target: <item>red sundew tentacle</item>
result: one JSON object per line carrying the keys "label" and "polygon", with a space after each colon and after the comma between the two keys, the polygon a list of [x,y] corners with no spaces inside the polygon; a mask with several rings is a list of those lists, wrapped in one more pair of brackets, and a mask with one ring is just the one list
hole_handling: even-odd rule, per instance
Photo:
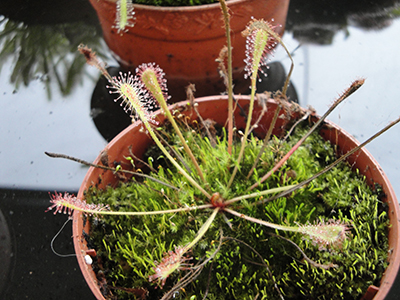
{"label": "red sundew tentacle", "polygon": [[132,1],[133,0],[117,0],[116,7],[116,16],[115,23],[112,27],[117,29],[117,32],[122,34],[122,32],[127,32],[128,30],[127,26],[128,27],[134,27],[136,18],[135,17],[134,7]]}
{"label": "red sundew tentacle", "polygon": [[150,100],[154,103],[156,103],[155,98],[151,92],[146,87],[142,79],[143,74],[149,69],[153,71],[157,79],[158,85],[160,86],[163,96],[166,101],[171,97],[168,94],[167,81],[164,76],[166,76],[164,72],[159,66],[154,63],[144,63],[136,68],[136,77],[138,81],[140,88],[144,90],[143,97],[146,99]]}
{"label": "red sundew tentacle", "polygon": [[52,204],[45,212],[55,209],[54,214],[58,213],[62,213],[66,214],[71,215],[74,210],[78,210],[91,215],[96,212],[99,212],[103,210],[109,210],[108,205],[96,204],[90,204],[86,203],[86,201],[79,199],[75,196],[68,193],[63,193],[65,194],[55,192],[55,194],[51,195],[51,199],[50,201]]}
{"label": "red sundew tentacle", "polygon": [[126,75],[120,72],[120,76],[114,76],[110,82],[111,86],[107,86],[112,94],[117,94],[118,96],[114,101],[122,100],[121,104],[126,112],[130,112],[134,116],[135,120],[138,120],[140,115],[146,118],[146,120],[156,125],[159,123],[153,119],[153,115],[149,112],[157,107],[155,100],[151,99],[145,97],[145,93],[142,86],[136,77],[134,77],[129,71]]}
{"label": "red sundew tentacle", "polygon": [[340,248],[345,240],[348,238],[350,228],[348,224],[342,221],[331,219],[327,221],[322,221],[312,224],[301,225],[299,231],[309,238],[311,241],[321,249],[331,246]]}
{"label": "red sundew tentacle", "polygon": [[259,69],[266,77],[266,74],[262,71],[261,67],[266,66],[268,61],[267,56],[271,54],[278,42],[276,40],[266,29],[273,30],[278,26],[272,26],[269,22],[262,20],[254,20],[247,26],[245,32],[244,30],[242,34],[247,37],[246,44],[246,48],[245,53],[246,57],[244,61],[245,63],[245,78],[251,77],[253,68],[253,54],[257,46],[256,39],[257,32],[261,30],[266,32],[268,35],[266,44],[263,50],[262,58],[259,65]]}
{"label": "red sundew tentacle", "polygon": [[174,251],[169,250],[168,252],[164,253],[164,257],[162,259],[160,263],[156,262],[156,266],[152,268],[155,273],[149,277],[149,282],[153,281],[158,280],[161,288],[165,285],[167,279],[174,271],[179,270],[184,270],[188,268],[189,264],[184,263],[192,258],[184,256],[187,251],[186,247],[177,246]]}

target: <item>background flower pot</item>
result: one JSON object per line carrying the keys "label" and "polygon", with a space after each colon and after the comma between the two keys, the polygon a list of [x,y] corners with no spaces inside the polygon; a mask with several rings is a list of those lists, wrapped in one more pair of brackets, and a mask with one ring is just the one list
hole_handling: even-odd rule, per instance
{"label": "background flower pot", "polygon": [[[222,19],[221,9],[219,3],[207,5],[180,7],[160,7],[144,5],[134,5],[136,21],[134,27],[129,27],[129,31],[121,34],[114,27],[116,12],[116,0],[90,0],[98,15],[106,43],[124,69],[133,71],[140,63],[156,62],[165,71],[168,82],[169,92],[175,99],[184,99],[185,95],[184,87],[191,83],[196,84],[197,96],[217,94],[225,90],[217,69],[216,59],[221,49],[226,43],[225,31]],[[231,0],[226,3],[230,9],[233,55],[234,78],[243,78],[241,73],[244,67],[245,49],[246,40],[240,35],[252,17],[269,21],[274,18],[273,24],[282,25],[276,29],[277,33],[283,34],[289,4],[289,0]]]}
{"label": "background flower pot", "polygon": [[[387,203],[391,225],[389,231],[390,263],[381,282],[380,289],[372,287],[368,290],[372,293],[364,299],[373,299],[377,300],[384,299],[393,284],[399,269],[400,259],[400,243],[399,236],[400,212],[398,202],[389,181],[376,161],[364,148],[360,150],[347,159],[354,167],[359,169],[360,173],[366,176],[369,184],[377,183],[381,185],[386,196],[383,200]],[[136,156],[141,157],[152,141],[146,134],[140,131],[141,127],[140,123],[136,122],[127,128],[109,143],[99,157],[95,160],[94,164],[101,164],[102,157],[107,154],[109,162],[120,162],[124,156],[129,156],[129,147]],[[89,232],[89,222],[84,222],[81,212],[75,211],[73,215],[73,236],[75,249],[80,267],[87,282],[97,299],[104,299],[99,287],[99,281],[91,266],[85,263],[84,256],[89,250],[82,231]],[[199,104],[198,109],[203,118],[211,118],[219,124],[224,125],[227,117],[227,96],[213,96],[197,99]],[[336,145],[339,152],[344,153],[359,144],[356,140],[333,123],[327,122],[327,126],[323,126],[321,133],[322,137]],[[112,172],[90,167],[77,196],[82,199],[84,193],[89,187],[94,185],[101,189],[109,185],[116,185],[119,180]],[[268,112],[264,115],[260,124],[269,124],[277,104],[270,99]],[[238,109],[235,113],[235,120],[238,128],[244,127],[246,121]],[[236,96],[241,106],[246,110],[249,103],[249,96]],[[278,118],[274,134],[278,134],[284,122],[283,118]],[[264,128],[268,126],[259,126],[257,129],[260,134],[265,133]],[[175,107],[183,107],[187,105],[186,101],[175,104]],[[190,110],[183,113],[195,118],[195,114]],[[255,115],[259,114],[261,109],[256,104]],[[160,115],[158,120],[162,121],[164,117]],[[130,165],[126,164],[125,169]],[[296,113],[292,113],[295,118]]]}

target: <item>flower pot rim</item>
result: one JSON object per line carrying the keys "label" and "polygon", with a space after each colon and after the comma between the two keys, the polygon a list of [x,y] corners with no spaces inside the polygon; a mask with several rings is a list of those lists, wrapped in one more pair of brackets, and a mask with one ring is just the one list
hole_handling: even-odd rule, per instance
{"label": "flower pot rim", "polygon": [[[186,6],[159,6],[133,3],[133,7],[142,10],[154,11],[175,12],[188,12],[201,10],[205,10],[214,9],[220,6],[219,2],[214,2],[216,3],[206,4]],[[241,4],[246,2],[257,1],[255,0],[228,0],[227,3],[228,6]],[[116,0],[98,0],[100,1],[104,1],[116,3],[118,1]]]}
{"label": "flower pot rim", "polygon": [[[391,238],[390,249],[391,252],[389,256],[390,263],[383,274],[378,292],[372,297],[361,298],[364,300],[374,299],[375,300],[383,300],[386,296],[393,285],[400,268],[400,207],[392,186],[387,177],[378,163],[365,147],[359,150],[372,164],[371,169],[375,169],[374,177],[379,176],[381,180],[380,184],[385,188],[386,200],[389,206],[388,212],[391,226],[388,234]],[[79,223],[82,223],[82,213],[74,210],[73,217],[73,232],[74,246],[78,262],[87,283],[97,299],[105,299],[101,293],[98,285],[96,277],[90,265],[86,264],[84,258],[85,251],[81,246],[86,247],[86,243],[83,242],[82,233],[82,228],[79,229]],[[141,127],[141,121],[136,121],[118,134],[104,149],[109,149],[115,146],[125,135],[129,134],[132,129]],[[329,120],[323,121],[328,124],[328,128],[339,131],[351,143],[360,144],[354,137],[337,125]],[[202,103],[211,103],[217,101],[227,101],[228,95],[217,95],[198,98],[196,100],[200,107]],[[83,193],[90,184],[90,180],[91,174],[95,168],[91,166],[83,181],[78,194],[78,198],[83,197]],[[177,107],[184,107],[188,105],[188,100],[186,100],[170,105],[171,110]],[[235,95],[235,98],[239,101],[249,101],[251,96]],[[101,153],[93,163],[99,165]],[[275,103],[277,102],[269,98],[268,103]],[[160,114],[160,109],[153,114]]]}

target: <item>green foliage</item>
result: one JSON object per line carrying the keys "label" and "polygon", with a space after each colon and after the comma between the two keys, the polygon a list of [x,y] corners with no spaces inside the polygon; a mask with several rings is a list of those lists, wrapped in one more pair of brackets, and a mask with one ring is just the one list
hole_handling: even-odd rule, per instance
{"label": "green foliage", "polygon": [[85,64],[85,59],[80,55],[76,51],[77,46],[84,40],[98,46],[100,50],[100,40],[94,33],[96,29],[83,23],[59,24],[49,26],[31,25],[30,26],[4,18],[0,20],[0,69],[8,61],[12,60],[12,70],[10,81],[15,85],[15,89],[19,89],[21,85],[28,86],[31,81],[39,79],[44,83],[49,100],[52,95],[51,84],[51,80],[56,80],[60,92],[64,95],[69,95],[77,83],[82,81],[83,74],[88,75],[83,72]]}
{"label": "green foliage", "polygon": [[[351,232],[352,238],[344,241],[341,249],[320,249],[297,233],[279,232],[243,219],[219,214],[200,242],[186,255],[193,259],[187,262],[196,265],[216,253],[197,278],[175,294],[175,299],[202,299],[207,292],[206,299],[254,299],[258,294],[258,299],[280,299],[275,283],[286,299],[351,299],[359,297],[370,284],[378,284],[386,266],[388,245],[387,236],[388,218],[384,207],[379,200],[376,192],[370,190],[363,178],[344,163],[289,196],[259,205],[254,205],[261,197],[234,202],[231,207],[244,214],[277,224],[294,225],[312,223],[319,220],[340,219],[352,224]],[[174,246],[189,244],[211,213],[209,209],[175,213],[129,217],[125,216],[105,216],[92,220],[91,239],[102,263],[97,266],[106,275],[108,284],[117,287],[146,288],[149,292],[149,299],[158,299],[184,276],[188,271],[174,272],[167,280],[163,290],[155,288],[158,283],[148,283],[149,276],[154,274],[155,261],[160,261],[166,251],[174,250]],[[270,142],[256,170],[249,181],[246,177],[262,145],[262,141],[252,136],[245,149],[243,161],[230,189],[226,188],[234,163],[227,152],[226,136],[224,131],[213,148],[208,138],[201,137],[194,128],[183,132],[186,140],[198,161],[211,193],[219,192],[225,200],[247,194],[246,189],[270,169],[297,141],[306,129],[298,128],[286,144],[274,137]],[[161,153],[151,148],[146,159],[159,172],[149,174],[175,186],[180,190],[171,189],[148,179],[123,185],[103,191],[92,189],[87,192],[86,198],[88,202],[109,204],[114,211],[147,211],[171,209],[188,206],[207,204],[208,200],[197,190],[188,185],[185,179]],[[333,147],[315,132],[292,156],[282,168],[256,189],[260,190],[301,182],[317,172],[335,158]],[[163,137],[183,159],[191,171],[195,167],[182,149],[180,139],[166,128]],[[298,244],[308,257],[321,264],[337,264],[337,268],[324,269],[311,266],[291,243],[277,236],[278,234]],[[114,289],[119,299],[135,299],[134,294]],[[233,151],[237,153],[240,147],[236,146]]]}

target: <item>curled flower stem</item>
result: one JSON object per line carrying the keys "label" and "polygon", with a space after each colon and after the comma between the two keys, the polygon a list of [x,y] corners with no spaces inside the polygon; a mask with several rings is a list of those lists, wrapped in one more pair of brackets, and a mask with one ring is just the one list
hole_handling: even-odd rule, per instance
{"label": "curled flower stem", "polygon": [[54,248],[54,242],[56,239],[60,234],[65,227],[70,220],[71,222],[71,218],[68,218],[64,223],[62,226],[52,239],[50,245],[52,252],[56,255],[63,258],[67,257],[71,257],[76,256],[76,253],[70,254],[61,254],[57,252]]}
{"label": "curled flower stem", "polygon": [[290,243],[291,244],[300,252],[304,259],[305,260],[311,265],[315,267],[324,269],[326,270],[332,268],[336,268],[339,266],[337,265],[332,263],[326,264],[321,264],[316,262],[309,258],[299,246],[294,242],[289,239],[279,235],[274,234],[270,232],[268,234],[275,237],[282,239]]}
{"label": "curled flower stem", "polygon": [[293,71],[294,67],[294,62],[290,52],[287,48],[285,44],[282,40],[280,36],[273,30],[269,27],[266,28],[266,29],[271,36],[283,47],[287,54],[291,62],[291,65],[283,87],[282,89],[282,93],[285,98],[286,96],[287,91],[290,81],[291,75]]}

